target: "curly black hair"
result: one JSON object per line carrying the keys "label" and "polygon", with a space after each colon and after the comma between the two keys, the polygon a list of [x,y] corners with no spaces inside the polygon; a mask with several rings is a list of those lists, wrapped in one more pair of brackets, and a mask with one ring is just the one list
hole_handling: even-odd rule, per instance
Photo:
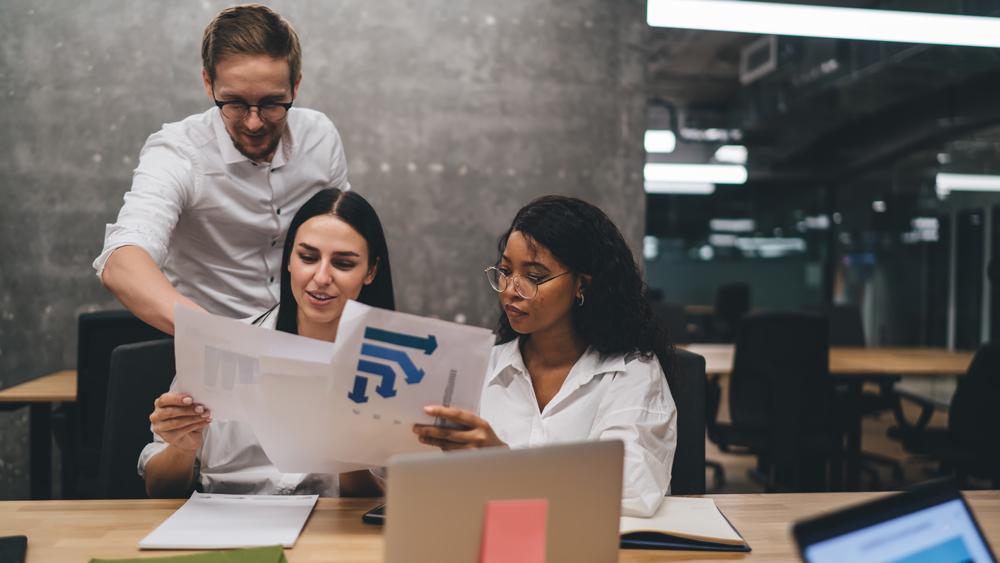
{"label": "curly black hair", "polygon": [[[557,259],[575,273],[592,276],[584,291],[584,304],[572,308],[572,323],[577,335],[601,355],[625,355],[637,352],[645,358],[656,356],[667,375],[668,384],[673,388],[673,350],[665,330],[655,316],[646,294],[647,289],[633,255],[618,228],[600,208],[577,198],[549,195],[534,200],[518,211],[510,227],[498,240],[498,263],[504,252],[510,235],[514,230],[521,233],[530,241],[545,247]],[[518,337],[501,308],[497,329],[497,344],[507,343]]]}

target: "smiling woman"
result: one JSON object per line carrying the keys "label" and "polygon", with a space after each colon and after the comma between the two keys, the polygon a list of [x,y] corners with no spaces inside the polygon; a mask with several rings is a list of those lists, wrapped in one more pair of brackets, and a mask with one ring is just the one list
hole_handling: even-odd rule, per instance
{"label": "smiling woman", "polygon": [[[375,307],[395,309],[388,251],[381,223],[375,211],[365,199],[353,192],[330,188],[317,193],[295,214],[286,237],[283,253],[279,304],[253,319],[253,324],[331,342],[335,340],[341,315],[347,300],[353,299]],[[268,459],[249,426],[244,422],[229,420],[213,420],[210,411],[193,397],[175,391],[173,386],[157,399],[150,417],[154,439],[140,454],[139,469],[145,479],[150,496],[186,496],[196,483],[202,491],[221,493],[360,495],[379,494],[367,471],[324,474],[282,474]]]}

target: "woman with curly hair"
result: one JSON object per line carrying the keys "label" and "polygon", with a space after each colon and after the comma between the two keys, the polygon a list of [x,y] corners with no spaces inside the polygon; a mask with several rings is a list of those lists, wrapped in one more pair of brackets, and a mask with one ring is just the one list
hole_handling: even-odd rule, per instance
{"label": "woman with curly hair", "polygon": [[653,514],[668,491],[676,440],[676,408],[659,358],[669,358],[669,346],[646,299],[638,266],[620,231],[600,209],[579,199],[548,195],[533,201],[518,212],[510,228],[498,241],[498,262],[485,270],[490,286],[498,292],[501,311],[494,347],[481,399],[479,415],[451,407],[429,406],[424,411],[466,427],[460,430],[421,425],[413,427],[421,442],[447,450],[486,447],[526,447],[572,441],[621,439],[625,444],[623,515],[645,516]]}

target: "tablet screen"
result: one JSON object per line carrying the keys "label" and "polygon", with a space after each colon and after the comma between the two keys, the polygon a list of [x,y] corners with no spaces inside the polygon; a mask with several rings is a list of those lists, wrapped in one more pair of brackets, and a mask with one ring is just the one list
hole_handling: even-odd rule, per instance
{"label": "tablet screen", "polygon": [[923,563],[994,562],[993,558],[966,506],[961,499],[954,499],[822,541],[809,546],[805,549],[805,558],[810,563],[842,562],[846,561],[863,562],[874,561],[900,563]]}

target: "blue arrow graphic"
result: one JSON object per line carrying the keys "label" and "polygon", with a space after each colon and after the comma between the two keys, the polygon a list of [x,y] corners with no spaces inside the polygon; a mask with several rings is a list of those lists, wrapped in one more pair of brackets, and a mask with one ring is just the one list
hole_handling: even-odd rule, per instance
{"label": "blue arrow graphic", "polygon": [[376,388],[376,393],[385,398],[389,398],[396,395],[395,383],[396,379],[396,375],[391,366],[368,361],[361,359],[358,364],[357,369],[362,372],[373,374],[382,377],[381,383]]}
{"label": "blue arrow graphic", "polygon": [[365,343],[362,347],[361,355],[382,359],[399,364],[405,374],[405,380],[407,384],[415,384],[420,382],[424,376],[424,372],[416,367],[406,353],[401,351]]}
{"label": "blue arrow graphic", "polygon": [[367,327],[364,335],[366,339],[376,340],[403,347],[413,348],[423,350],[426,355],[432,354],[437,346],[436,338],[431,334],[424,338],[384,330],[371,327]]}
{"label": "blue arrow graphic", "polygon": [[364,403],[368,401],[368,397],[366,393],[368,380],[367,378],[358,375],[355,377],[353,390],[348,394],[348,398],[357,403]]}

